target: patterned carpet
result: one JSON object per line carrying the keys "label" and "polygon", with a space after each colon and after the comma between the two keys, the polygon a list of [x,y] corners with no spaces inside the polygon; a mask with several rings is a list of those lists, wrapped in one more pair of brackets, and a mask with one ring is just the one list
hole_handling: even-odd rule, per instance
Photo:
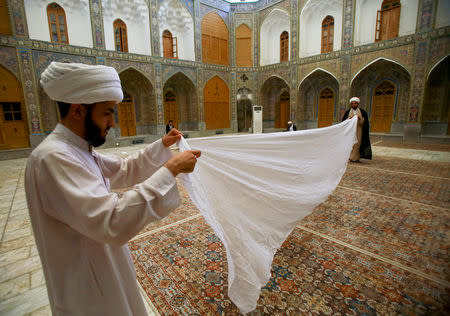
{"label": "patterned carpet", "polygon": [[435,151],[439,151],[450,152],[450,144],[444,144],[422,143],[412,143],[390,142],[386,141],[378,142],[374,142],[372,141],[373,146],[392,147],[408,149],[426,150]]}
{"label": "patterned carpet", "polygon": [[[450,311],[450,237],[449,164],[376,157],[373,161],[350,165],[340,185],[328,200],[300,223],[276,254],[272,268],[272,278],[262,290],[256,310],[251,315],[416,315],[448,315]],[[180,187],[183,205],[164,220],[145,227],[143,236],[130,242],[139,282],[161,315],[241,315],[227,295],[227,263],[223,245],[197,211],[184,190]]]}

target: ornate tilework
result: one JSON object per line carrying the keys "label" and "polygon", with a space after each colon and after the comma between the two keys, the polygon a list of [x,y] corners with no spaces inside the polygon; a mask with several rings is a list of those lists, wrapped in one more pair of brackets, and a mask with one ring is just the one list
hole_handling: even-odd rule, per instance
{"label": "ornate tilework", "polygon": [[23,0],[8,0],[8,7],[12,18],[13,34],[17,36],[22,36],[27,37],[28,35],[28,30],[26,21],[26,17],[25,13],[24,4]]}
{"label": "ornate tilework", "polygon": [[[298,26],[298,18],[297,5],[297,1],[291,1],[291,18],[290,35],[289,34],[291,49],[290,57],[291,55],[291,60],[294,60],[298,58],[298,38],[297,34]],[[291,104],[292,102],[292,97],[291,99]]]}
{"label": "ornate tilework", "polygon": [[425,31],[429,30],[432,26],[432,20],[434,3],[436,3],[436,1],[432,0],[423,0],[422,3],[421,13],[420,18],[419,30],[421,31]]}
{"label": "ornate tilework", "polygon": [[217,76],[221,78],[227,85],[231,92],[231,79],[230,72],[225,71],[209,70],[204,69],[203,72],[203,83],[206,84],[212,77]]}
{"label": "ornate tilework", "polygon": [[22,86],[24,94],[25,103],[27,108],[28,115],[31,133],[34,134],[41,133],[41,129],[40,112],[38,103],[38,99],[36,94],[37,88],[34,78],[33,73],[33,65],[32,50],[25,48],[18,48],[19,56],[19,63],[21,72],[22,82]]}
{"label": "ornate tilework", "polygon": [[164,85],[165,82],[173,75],[179,72],[183,73],[184,74],[191,80],[195,87],[197,84],[197,76],[196,71],[194,68],[174,67],[175,66],[162,65],[162,84]]}
{"label": "ornate tilework", "polygon": [[35,77],[39,78],[41,74],[45,69],[52,61],[65,62],[85,63],[86,64],[95,65],[96,61],[95,57],[80,56],[78,55],[66,54],[50,52],[37,50],[33,50],[32,52],[34,63]]}
{"label": "ornate tilework", "polygon": [[151,83],[154,87],[155,77],[156,79],[153,69],[153,65],[148,63],[143,63],[126,60],[122,60],[112,59],[108,58],[106,62],[108,66],[110,66],[116,69],[119,74],[121,72],[128,68],[133,68],[137,70],[143,74]]}
{"label": "ornate tilework", "polygon": [[415,80],[413,81],[411,98],[410,101],[411,106],[409,111],[408,122],[412,122],[416,123],[419,122],[420,107],[421,107],[423,97],[426,78],[426,59],[428,43],[427,41],[423,41],[416,44],[415,73]]}
{"label": "ornate tilework", "polygon": [[[404,67],[409,73],[413,73],[414,61],[414,44],[409,45],[401,46],[379,50],[363,54],[357,54],[352,57],[352,77],[358,72],[362,69],[366,67],[370,62],[379,58],[385,58],[390,59],[398,63]],[[357,53],[359,51],[354,51]]]}
{"label": "ornate tilework", "polygon": [[20,77],[19,68],[17,62],[17,53],[15,48],[9,47],[4,47],[0,46],[0,65],[6,68],[14,74],[19,81],[20,81]]}
{"label": "ornate tilework", "polygon": [[[163,94],[162,85],[162,77],[161,64],[155,64],[154,66],[155,76],[156,86],[155,84],[156,92],[157,116],[157,125],[163,127],[164,125],[164,112],[162,94]],[[164,133],[163,131],[159,131],[157,132]]]}
{"label": "ornate tilework", "polygon": [[343,46],[342,44],[343,49],[349,48],[352,46],[353,40],[353,0],[345,0],[344,3],[344,20],[343,25],[344,23],[343,38]]}
{"label": "ornate tilework", "polygon": [[152,48],[152,54],[157,56],[161,56],[160,49],[160,39],[159,34],[158,13],[158,5],[157,0],[151,0],[150,4],[151,24]]}
{"label": "ornate tilework", "polygon": [[103,21],[102,7],[101,0],[89,0],[90,6],[91,22],[92,26],[93,38],[94,47],[99,48],[105,48],[104,30]]}
{"label": "ornate tilework", "polygon": [[427,65],[428,65],[427,70],[427,75],[431,69],[439,62],[450,54],[450,37],[446,36],[447,37],[443,37],[437,38],[432,40],[430,44],[430,52]]}
{"label": "ornate tilework", "polygon": [[[203,91],[204,83],[203,76],[204,78],[203,69],[198,67],[197,72],[198,83],[197,88],[197,94],[199,103],[198,112],[198,116],[199,122],[203,123],[203,130],[205,125],[204,120],[204,96]],[[201,126],[199,130],[202,130]]]}
{"label": "ornate tilework", "polygon": [[279,77],[285,81],[289,87],[291,82],[290,77],[290,68],[283,65],[284,66],[273,67],[275,66],[263,67],[266,68],[270,68],[259,72],[258,85],[259,87],[263,87],[262,86],[267,79],[273,76],[275,76]]}

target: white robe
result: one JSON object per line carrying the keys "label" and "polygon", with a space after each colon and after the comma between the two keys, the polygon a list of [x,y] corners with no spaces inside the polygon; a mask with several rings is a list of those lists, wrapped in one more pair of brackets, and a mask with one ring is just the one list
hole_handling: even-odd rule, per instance
{"label": "white robe", "polygon": [[[101,155],[94,151],[90,152],[87,142],[62,125],[58,125],[55,129],[32,153],[27,164],[25,176],[25,186],[31,221],[46,280],[49,298],[53,315],[109,315],[146,315],[145,307],[137,287],[135,271],[128,247],[126,243],[142,229],[148,222],[164,217],[180,204],[180,200],[175,180],[171,172],[165,167],[160,167],[173,155],[159,140],[126,159]],[[128,187],[133,185],[133,189],[124,193],[121,197],[109,189]]]}

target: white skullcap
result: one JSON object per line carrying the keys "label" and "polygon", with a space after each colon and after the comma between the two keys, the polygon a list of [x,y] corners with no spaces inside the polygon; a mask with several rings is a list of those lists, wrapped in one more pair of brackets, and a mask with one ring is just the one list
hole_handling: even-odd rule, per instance
{"label": "white skullcap", "polygon": [[288,124],[292,124],[292,121],[288,121]]}
{"label": "white skullcap", "polygon": [[44,90],[52,100],[73,104],[89,104],[106,101],[114,101],[118,104],[123,98],[123,94],[120,79],[118,73],[114,68],[100,65],[89,65],[78,63],[68,63],[52,62],[41,75],[40,82]]}
{"label": "white skullcap", "polygon": [[355,101],[359,104],[360,103],[360,99],[357,97],[352,97],[349,102],[350,103],[354,101]]}

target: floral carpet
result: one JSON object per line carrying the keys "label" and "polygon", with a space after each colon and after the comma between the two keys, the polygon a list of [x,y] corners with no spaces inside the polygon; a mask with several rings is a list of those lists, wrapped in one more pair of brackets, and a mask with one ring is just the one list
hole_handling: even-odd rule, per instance
{"label": "floral carpet", "polygon": [[[250,315],[448,315],[450,311],[450,237],[449,168],[447,164],[377,157],[373,161],[348,166],[347,172],[335,192],[296,228],[278,251],[273,262],[271,279],[261,292],[257,308]],[[223,245],[203,219],[193,205],[183,188],[179,187],[184,204],[164,220],[146,227],[143,236],[129,242],[139,281],[150,299],[161,315],[241,315],[227,295],[227,262]]]}

